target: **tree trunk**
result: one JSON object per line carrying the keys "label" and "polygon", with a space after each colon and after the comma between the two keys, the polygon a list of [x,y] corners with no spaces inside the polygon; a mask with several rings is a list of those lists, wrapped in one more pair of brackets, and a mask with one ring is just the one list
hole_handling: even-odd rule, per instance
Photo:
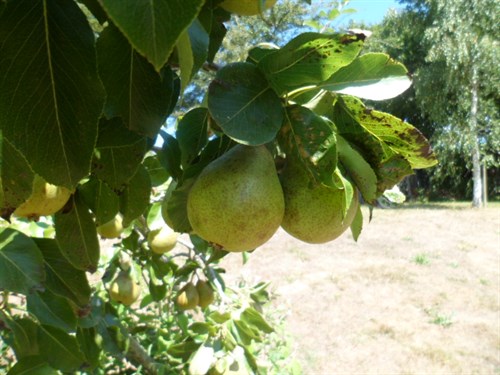
{"label": "tree trunk", "polygon": [[479,142],[477,132],[477,123],[478,101],[478,75],[477,68],[473,62],[471,82],[471,99],[470,122],[471,138],[472,144],[473,188],[473,199],[472,206],[478,208],[482,206],[482,185],[481,170],[480,155]]}

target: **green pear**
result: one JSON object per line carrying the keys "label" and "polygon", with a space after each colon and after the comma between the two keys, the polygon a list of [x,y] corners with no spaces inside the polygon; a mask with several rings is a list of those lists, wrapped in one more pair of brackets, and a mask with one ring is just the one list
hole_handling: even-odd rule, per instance
{"label": "green pear", "polygon": [[132,305],[138,298],[140,294],[140,286],[134,280],[129,271],[121,271],[118,275],[112,282],[110,286],[109,291],[110,298],[114,301],[121,303],[128,306]]}
{"label": "green pear", "polygon": [[121,215],[117,214],[114,218],[107,222],[97,227],[97,232],[101,237],[109,239],[116,238],[120,237],[123,230],[123,219]]}
{"label": "green pear", "polygon": [[40,216],[51,215],[62,209],[69,199],[72,193],[72,191],[64,187],[54,185],[46,182],[41,176],[35,175],[33,183],[32,192],[29,198],[14,211],[14,215],[20,217],[33,218],[37,218]]}
{"label": "green pear", "polygon": [[252,250],[267,242],[279,228],[284,212],[284,203],[283,192],[276,171],[273,157],[264,145],[255,147],[241,145],[237,145],[207,166],[201,173],[193,185],[189,193],[187,203],[187,214],[194,233],[206,240],[220,246],[225,250],[234,252]]}
{"label": "green pear", "polygon": [[193,283],[189,282],[183,288],[179,290],[176,301],[177,305],[180,309],[185,310],[195,309],[199,302],[199,297],[197,289]]}
{"label": "green pear", "polygon": [[147,239],[149,247],[154,253],[159,254],[163,254],[171,250],[175,247],[179,233],[174,231],[167,225],[160,228],[152,230],[148,233]]}
{"label": "green pear", "polygon": [[209,306],[214,300],[215,296],[214,297],[214,292],[210,285],[205,281],[201,280],[198,280],[196,287],[198,293],[199,299],[198,305],[203,308],[205,308]]}
{"label": "green pear", "polygon": [[[246,15],[244,16],[254,15],[258,15],[262,11],[271,8],[275,4],[277,0],[267,0],[263,2],[260,0],[225,0],[219,4],[226,11],[240,15]],[[262,6],[258,3],[262,2]]]}
{"label": "green pear", "polygon": [[[285,200],[285,214],[281,225],[286,232],[298,239],[308,243],[317,244],[331,241],[338,237],[350,226],[353,221],[359,205],[358,191],[349,184],[347,189],[337,189],[313,182],[304,167],[297,161],[292,160],[288,162],[283,171],[281,178]],[[351,205],[343,216],[343,207],[346,195],[352,195]]]}

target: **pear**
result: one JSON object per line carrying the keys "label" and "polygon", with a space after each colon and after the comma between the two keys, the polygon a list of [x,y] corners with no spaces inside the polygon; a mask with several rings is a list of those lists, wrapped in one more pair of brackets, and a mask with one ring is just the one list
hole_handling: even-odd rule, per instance
{"label": "pear", "polygon": [[175,247],[179,233],[176,232],[167,225],[160,228],[152,230],[148,233],[147,239],[149,247],[154,253],[159,254],[163,254],[171,250]]}
{"label": "pear", "polygon": [[201,280],[199,280],[196,285],[196,289],[198,293],[199,297],[199,300],[198,305],[203,308],[205,308],[209,306],[214,300],[214,292],[210,285],[205,281]]}
{"label": "pear", "polygon": [[123,230],[123,219],[121,215],[117,214],[114,218],[107,222],[97,227],[97,232],[101,237],[109,239],[116,238],[120,237]]}
{"label": "pear", "polygon": [[267,242],[278,229],[282,220],[284,212],[284,203],[283,192],[276,171],[273,157],[264,145],[255,147],[242,145],[237,145],[204,168],[193,185],[189,193],[187,203],[187,214],[194,233],[206,240],[221,246],[224,250],[236,252],[252,250]]}
{"label": "pear", "polygon": [[189,282],[180,290],[176,300],[177,305],[180,309],[185,310],[195,309],[199,302],[199,297],[197,289],[193,283]]}
{"label": "pear", "polygon": [[109,289],[109,294],[111,299],[115,301],[123,304],[129,306],[133,304],[138,298],[140,294],[140,286],[134,280],[131,275],[129,271],[121,271],[118,275],[112,282]]}
{"label": "pear", "polygon": [[35,175],[32,188],[32,193],[28,199],[24,202],[14,211],[14,215],[20,217],[33,218],[37,218],[40,216],[51,215],[62,209],[69,199],[72,193],[72,191],[64,187],[54,185],[46,182],[41,176]]}
{"label": "pear", "polygon": [[[329,242],[340,236],[350,226],[353,221],[359,205],[358,190],[349,185],[351,191],[329,187],[318,183],[313,183],[305,168],[297,161],[290,160],[284,168],[281,178],[285,200],[285,214],[281,225],[286,232],[298,239],[305,242],[315,244]],[[351,203],[344,217],[342,204],[345,200],[345,194],[353,193]]]}
{"label": "pear", "polygon": [[240,15],[246,15],[244,16],[254,15],[258,15],[262,11],[266,10],[270,8],[275,4],[277,0],[266,0],[262,7],[259,7],[261,0],[225,0],[219,5],[226,11]]}

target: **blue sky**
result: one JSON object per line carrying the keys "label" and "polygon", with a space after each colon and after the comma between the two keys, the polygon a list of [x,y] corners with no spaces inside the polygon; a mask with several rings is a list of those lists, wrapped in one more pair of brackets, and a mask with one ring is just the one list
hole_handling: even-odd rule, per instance
{"label": "blue sky", "polygon": [[351,0],[346,8],[354,8],[357,12],[352,14],[344,15],[338,20],[340,24],[347,24],[350,20],[363,21],[369,24],[379,23],[382,20],[388,9],[392,8],[397,9],[403,7],[397,1],[393,0]]}

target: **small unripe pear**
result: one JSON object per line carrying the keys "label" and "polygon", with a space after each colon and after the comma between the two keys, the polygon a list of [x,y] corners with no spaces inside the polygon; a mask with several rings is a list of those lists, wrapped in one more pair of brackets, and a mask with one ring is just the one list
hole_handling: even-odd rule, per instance
{"label": "small unripe pear", "polygon": [[69,199],[72,193],[72,191],[64,187],[54,185],[47,182],[41,177],[36,174],[33,182],[32,193],[29,198],[14,211],[14,215],[19,217],[34,218],[41,216],[51,215],[62,209]]}
{"label": "small unripe pear", "polygon": [[193,283],[189,282],[180,290],[176,300],[177,305],[180,309],[184,310],[195,309],[199,302],[199,296],[196,288]]}
{"label": "small unripe pear", "polygon": [[163,254],[171,250],[175,247],[179,233],[172,230],[169,226],[166,225],[160,228],[156,229],[149,232],[147,238],[148,244],[150,248],[154,253],[159,254]]}
{"label": "small unripe pear", "polygon": [[123,231],[123,220],[121,215],[117,214],[113,219],[97,227],[97,231],[100,236],[104,238],[110,239],[119,237]]}
{"label": "small unripe pear", "polygon": [[109,289],[109,294],[111,299],[115,301],[123,304],[129,306],[133,304],[138,298],[140,294],[140,285],[136,283],[129,272],[125,271],[121,271],[118,275],[112,282]]}
{"label": "small unripe pear", "polygon": [[214,292],[210,285],[205,281],[201,280],[199,280],[196,285],[196,289],[198,293],[199,297],[199,300],[198,305],[203,308],[205,308],[209,306],[214,300]]}

